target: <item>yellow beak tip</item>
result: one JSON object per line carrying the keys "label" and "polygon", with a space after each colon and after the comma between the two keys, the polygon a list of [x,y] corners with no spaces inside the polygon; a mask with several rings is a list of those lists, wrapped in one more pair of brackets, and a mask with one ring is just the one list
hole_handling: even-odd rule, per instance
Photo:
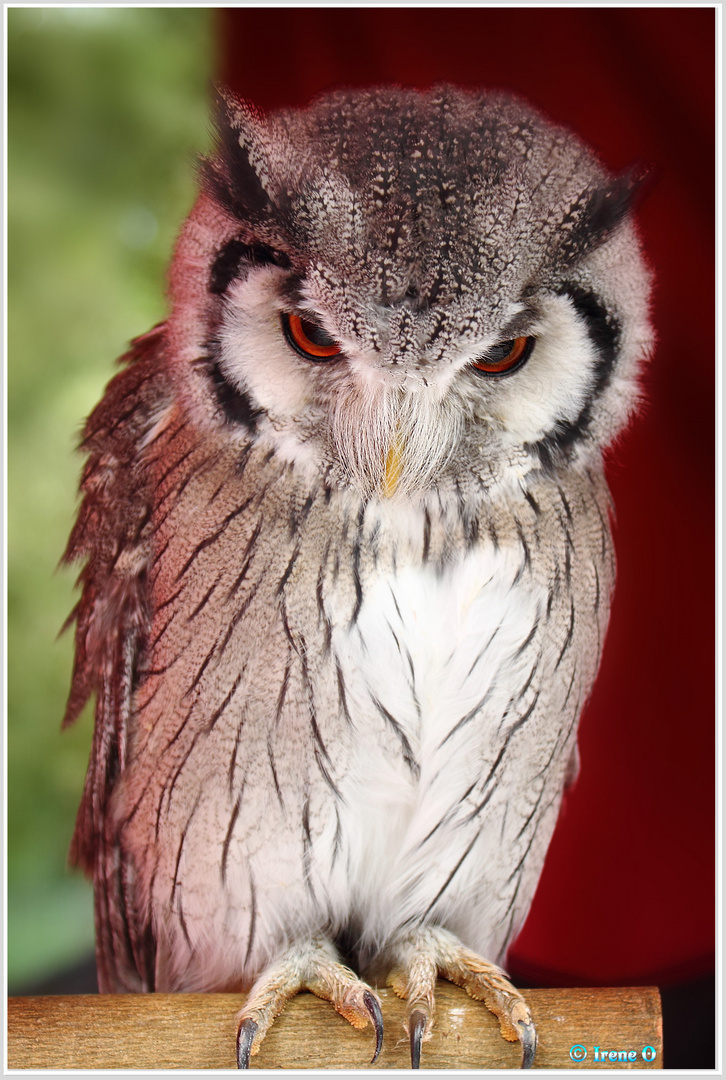
{"label": "yellow beak tip", "polygon": [[384,497],[389,498],[393,496],[397,488],[401,478],[402,470],[402,446],[397,440],[390,448],[387,455],[385,464],[383,486],[383,493]]}

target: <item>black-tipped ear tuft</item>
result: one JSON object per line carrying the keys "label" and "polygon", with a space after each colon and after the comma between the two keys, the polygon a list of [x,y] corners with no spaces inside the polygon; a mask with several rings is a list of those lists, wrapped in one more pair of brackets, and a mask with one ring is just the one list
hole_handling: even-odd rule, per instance
{"label": "black-tipped ear tuft", "polygon": [[560,246],[561,256],[566,265],[572,264],[605,242],[616,230],[645,192],[653,175],[653,170],[643,165],[637,165],[601,184],[585,190],[563,218],[563,238]]}
{"label": "black-tipped ear tuft", "polygon": [[616,176],[610,184],[592,192],[588,204],[586,216],[588,230],[600,243],[613,232],[642,196],[651,173],[644,165],[637,165]]}
{"label": "black-tipped ear tuft", "polygon": [[215,86],[215,117],[217,133],[217,146],[214,158],[203,162],[203,180],[208,191],[234,216],[246,221],[258,221],[268,216],[271,209],[271,201],[263,182],[264,171],[263,160],[264,118],[250,103],[241,101],[225,88]]}

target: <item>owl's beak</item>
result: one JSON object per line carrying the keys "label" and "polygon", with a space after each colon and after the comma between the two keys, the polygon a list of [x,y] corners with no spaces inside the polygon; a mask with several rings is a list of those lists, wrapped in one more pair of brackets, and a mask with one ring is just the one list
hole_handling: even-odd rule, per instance
{"label": "owl's beak", "polygon": [[386,457],[382,490],[383,496],[390,499],[394,494],[400,481],[403,469],[403,440],[399,430],[397,431],[392,441]]}

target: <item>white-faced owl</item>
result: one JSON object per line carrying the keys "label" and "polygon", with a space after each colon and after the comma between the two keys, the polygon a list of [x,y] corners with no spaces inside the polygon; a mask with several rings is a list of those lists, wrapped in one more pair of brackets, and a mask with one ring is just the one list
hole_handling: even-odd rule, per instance
{"label": "white-faced owl", "polygon": [[201,192],[179,238],[171,269],[168,320],[137,340],[85,428],[82,503],[65,558],[84,561],[68,722],[96,694],[95,736],[71,854],[94,878],[100,990],[248,991],[238,1025],[238,1063],[244,1068],[287,999],[304,987],[329,1000],[355,1027],[373,1023],[379,1050],[383,1033],[376,979],[406,998],[413,1067],[433,1026],[436,976],[451,980],[485,1003],[531,1065],[537,1040],[527,1004],[498,966],[530,907],[565,788],[577,771],[576,724],[596,676],[615,574],[602,455],[637,407],[639,365],[650,349],[649,280],[630,210],[638,174],[611,175],[579,139],[512,97],[442,87],[423,93],[392,88],[331,94],[308,108],[265,115],[225,92],[218,97],[218,148],[202,165]]}

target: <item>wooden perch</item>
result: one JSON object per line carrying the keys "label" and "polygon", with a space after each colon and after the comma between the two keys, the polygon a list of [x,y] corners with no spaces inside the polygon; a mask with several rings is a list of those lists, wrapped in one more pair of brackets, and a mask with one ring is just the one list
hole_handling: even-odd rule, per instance
{"label": "wooden perch", "polygon": [[[235,1017],[244,999],[240,994],[151,994],[26,997],[8,1000],[8,1067],[14,1069],[235,1069]],[[534,1067],[547,1069],[594,1068],[663,1068],[660,996],[656,987],[635,988],[545,989],[524,991],[537,1027],[539,1042]],[[326,1003],[304,992],[291,1001],[275,1023],[250,1067],[268,1069],[369,1069],[374,1046],[372,1028],[356,1031]],[[469,999],[464,991],[440,980],[437,989],[435,1030],[423,1047],[421,1067],[431,1069],[518,1069],[522,1055],[518,1043],[507,1043],[500,1035],[497,1021],[482,1004]],[[383,1050],[374,1069],[410,1069],[408,1039],[403,1029],[406,1005],[389,990],[380,990],[385,1026]],[[583,1047],[587,1053],[581,1060],[572,1060],[571,1047]],[[652,1047],[656,1057],[645,1061],[642,1049]],[[609,1051],[622,1057],[601,1059]]]}

